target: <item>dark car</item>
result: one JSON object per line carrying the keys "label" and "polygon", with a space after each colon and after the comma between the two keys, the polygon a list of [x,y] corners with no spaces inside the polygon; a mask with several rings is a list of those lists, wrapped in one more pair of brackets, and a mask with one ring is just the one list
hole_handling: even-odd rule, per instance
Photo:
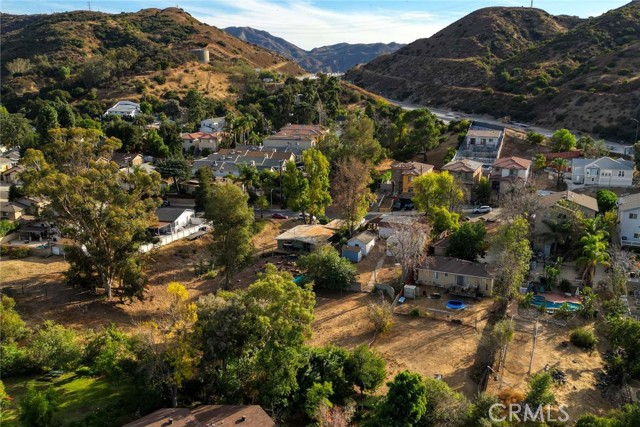
{"label": "dark car", "polygon": [[272,218],[275,219],[288,219],[288,216],[281,213],[274,213],[273,215],[272,213]]}

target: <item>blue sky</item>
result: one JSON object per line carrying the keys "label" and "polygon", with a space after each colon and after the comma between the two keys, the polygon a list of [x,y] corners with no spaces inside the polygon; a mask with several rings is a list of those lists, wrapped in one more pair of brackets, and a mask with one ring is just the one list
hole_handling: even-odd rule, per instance
{"label": "blue sky", "polygon": [[[0,7],[1,12],[18,14],[31,13],[50,13],[90,8],[108,13],[129,12],[150,7],[162,8],[179,6],[201,21],[223,28],[229,26],[248,26],[264,30],[281,37],[305,49],[342,42],[358,43],[387,42],[395,41],[405,43],[429,36],[465,15],[479,8],[491,6],[530,6],[530,0],[495,0],[491,1],[449,0],[357,0],[353,1],[317,0],[172,0],[94,0],[90,1],[70,0],[1,0]],[[543,9],[552,14],[565,14],[583,17],[596,16],[625,4],[631,0],[534,0],[534,6]]]}

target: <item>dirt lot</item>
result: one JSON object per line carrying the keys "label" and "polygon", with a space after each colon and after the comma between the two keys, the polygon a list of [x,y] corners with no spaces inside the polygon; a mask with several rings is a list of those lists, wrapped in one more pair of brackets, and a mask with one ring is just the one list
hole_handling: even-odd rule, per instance
{"label": "dirt lot", "polygon": [[[440,374],[451,387],[469,397],[473,397],[477,391],[477,385],[471,377],[471,370],[482,334],[481,326],[478,330],[471,327],[454,324],[450,322],[398,314],[394,316],[394,326],[392,330],[377,337],[371,347],[379,351],[387,362],[387,368],[389,379],[398,372],[407,369],[429,376]],[[374,330],[367,318],[367,305],[378,300],[378,296],[368,293],[348,294],[350,295],[318,294],[311,344],[316,345],[336,344],[349,348],[371,343],[374,337]]]}
{"label": "dirt lot", "polygon": [[[603,366],[601,352],[605,350],[605,343],[601,343],[596,351],[591,352],[580,349],[572,345],[564,346],[563,342],[568,341],[572,326],[559,326],[552,324],[539,322],[539,326],[532,371],[534,373],[541,371],[547,366],[551,368],[557,367],[567,374],[567,382],[563,385],[556,386],[554,391],[558,403],[564,403],[569,405],[566,410],[569,414],[572,420],[587,412],[601,413],[613,407],[606,399],[602,398],[600,392],[595,386],[595,374],[601,370]],[[509,345],[504,367],[501,372],[502,378],[502,385],[495,376],[491,378],[487,391],[497,395],[501,389],[510,388],[526,393],[529,367],[533,345],[534,323],[518,319],[514,341]]]}
{"label": "dirt lot", "polygon": [[552,151],[547,145],[532,145],[525,141],[526,133],[524,132],[520,132],[509,129],[506,132],[505,139],[500,156],[501,158],[515,156],[531,160],[539,153],[546,153]]}
{"label": "dirt lot", "polygon": [[[30,325],[35,325],[45,319],[50,319],[78,329],[97,328],[112,322],[125,329],[135,328],[136,323],[153,318],[163,313],[168,304],[165,286],[172,281],[178,281],[185,285],[194,300],[221,287],[224,278],[202,276],[196,277],[195,268],[202,261],[206,265],[210,259],[209,249],[210,237],[206,236],[194,241],[180,240],[148,254],[146,270],[150,284],[145,293],[145,300],[121,303],[116,299],[106,302],[90,290],[74,289],[64,284],[64,273],[69,265],[59,257],[44,259],[35,256],[21,260],[0,260],[1,285],[4,289],[11,288],[10,292],[16,300],[18,310]],[[282,268],[293,268],[278,257],[259,258],[254,264],[239,273],[232,284],[233,288],[245,287],[254,281],[267,262],[272,262]],[[266,249],[281,230],[295,225],[296,221],[279,221],[267,220],[264,229],[253,239],[257,249]]]}

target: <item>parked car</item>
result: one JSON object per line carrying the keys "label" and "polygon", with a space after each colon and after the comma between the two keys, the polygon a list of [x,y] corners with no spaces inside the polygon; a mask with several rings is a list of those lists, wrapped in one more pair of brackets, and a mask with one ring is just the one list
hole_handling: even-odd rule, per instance
{"label": "parked car", "polygon": [[273,213],[271,217],[274,219],[288,219],[288,216],[284,214],[280,213]]}
{"label": "parked car", "polygon": [[397,201],[392,205],[392,210],[394,211],[398,211],[402,209],[402,205],[401,202]]}
{"label": "parked car", "polygon": [[475,214],[481,214],[488,213],[492,211],[492,209],[491,207],[487,205],[484,205],[474,209],[473,212]]}
{"label": "parked car", "polygon": [[[298,220],[304,220],[306,217],[307,219],[309,218],[309,214],[305,213],[306,214],[300,213],[299,213],[297,217]],[[312,221],[316,221],[318,219],[314,216],[312,216],[311,219]]]}

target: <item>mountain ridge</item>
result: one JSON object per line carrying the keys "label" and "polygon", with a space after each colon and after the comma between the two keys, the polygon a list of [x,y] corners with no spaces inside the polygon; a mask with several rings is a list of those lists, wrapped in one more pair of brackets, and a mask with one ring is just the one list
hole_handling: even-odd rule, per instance
{"label": "mountain ridge", "polygon": [[314,48],[310,50],[305,50],[282,38],[271,34],[266,31],[247,27],[228,27],[223,30],[247,42],[272,50],[295,61],[303,68],[311,72],[343,72],[360,63],[367,62],[378,56],[395,51],[405,45],[393,42],[389,43],[359,43],[355,44],[341,43]]}
{"label": "mountain ridge", "polygon": [[497,7],[480,9],[460,19],[429,38],[418,40],[393,53],[380,57],[347,72],[345,78],[362,87],[390,98],[425,105],[431,105],[474,113],[484,113],[499,117],[510,117],[543,125],[570,128],[624,138],[633,137],[624,126],[624,120],[640,115],[640,71],[640,4],[636,1],[595,18],[583,19],[563,15],[554,17],[541,9]]}

